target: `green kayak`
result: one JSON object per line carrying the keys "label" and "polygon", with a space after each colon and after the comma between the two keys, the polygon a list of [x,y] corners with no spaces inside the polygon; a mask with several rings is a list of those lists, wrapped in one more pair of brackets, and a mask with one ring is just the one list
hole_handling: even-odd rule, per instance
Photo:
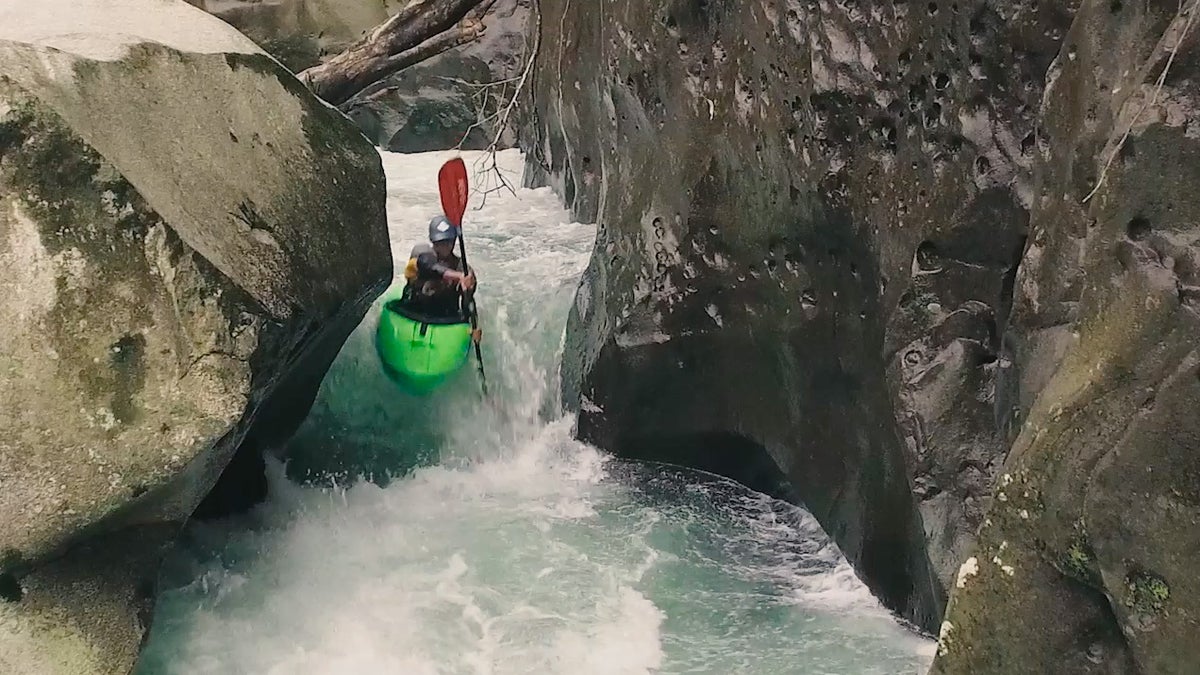
{"label": "green kayak", "polygon": [[471,337],[471,324],[464,320],[436,319],[415,314],[401,305],[398,298],[391,298],[384,303],[376,335],[376,348],[386,371],[399,384],[413,394],[428,394],[444,382],[464,365],[468,359]]}

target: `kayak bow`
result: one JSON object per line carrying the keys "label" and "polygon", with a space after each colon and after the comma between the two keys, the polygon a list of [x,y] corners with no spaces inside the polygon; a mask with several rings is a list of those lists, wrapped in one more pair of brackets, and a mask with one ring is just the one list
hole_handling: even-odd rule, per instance
{"label": "kayak bow", "polygon": [[470,321],[463,319],[453,320],[433,319],[415,314],[401,306],[398,298],[392,298],[384,302],[376,335],[376,348],[385,370],[398,384],[411,393],[419,395],[429,394],[462,368],[468,359],[472,342]]}

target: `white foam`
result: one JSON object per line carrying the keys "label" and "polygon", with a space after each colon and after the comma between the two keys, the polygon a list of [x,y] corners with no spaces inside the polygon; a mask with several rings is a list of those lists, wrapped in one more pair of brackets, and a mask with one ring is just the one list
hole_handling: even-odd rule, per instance
{"label": "white foam", "polygon": [[122,59],[129,47],[141,43],[157,43],[183,52],[263,54],[253,42],[228,25],[203,11],[180,0],[0,0],[0,40],[49,47],[93,60],[112,61]]}
{"label": "white foam", "polygon": [[[597,611],[600,621],[585,632],[565,631],[559,634],[555,648],[555,661],[562,664],[576,664],[581,673],[632,675],[642,673],[650,673],[661,666],[664,654],[657,639],[665,614],[642,594],[628,587],[622,586],[617,590],[618,604],[614,607],[597,606]],[[557,672],[567,672],[564,667]]]}

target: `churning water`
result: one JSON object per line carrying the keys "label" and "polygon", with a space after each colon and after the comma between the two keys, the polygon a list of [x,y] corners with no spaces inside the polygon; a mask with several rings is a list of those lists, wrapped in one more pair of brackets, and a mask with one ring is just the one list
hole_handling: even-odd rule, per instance
{"label": "churning water", "polygon": [[[479,270],[486,370],[500,405],[482,403],[473,367],[429,399],[410,399],[381,372],[371,341],[380,309],[374,306],[332,367],[308,420],[293,441],[287,465],[270,464],[270,499],[251,513],[223,521],[193,525],[165,568],[155,625],[137,673],[289,674],[382,673],[429,675],[712,673],[891,675],[926,672],[934,645],[906,630],[879,607],[808,513],[721,479],[688,471],[616,460],[571,438],[572,420],[558,413],[557,372],[566,317],[594,239],[594,227],[573,223],[548,189],[482,194],[496,179],[482,173],[487,157],[469,152],[464,159],[479,172],[466,222],[469,261]],[[399,268],[437,210],[436,172],[450,154],[386,155],[392,244]],[[512,150],[499,155],[500,169],[517,184],[522,156]]]}

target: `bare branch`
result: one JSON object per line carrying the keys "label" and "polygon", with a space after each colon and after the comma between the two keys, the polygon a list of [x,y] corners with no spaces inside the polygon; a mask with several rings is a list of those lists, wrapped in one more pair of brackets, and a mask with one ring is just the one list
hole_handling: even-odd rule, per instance
{"label": "bare branch", "polygon": [[1193,0],[1192,4],[1186,8],[1181,4],[1174,20],[1169,24],[1160,40],[1159,47],[1165,49],[1166,42],[1177,25],[1180,18],[1186,12],[1187,18],[1170,49],[1168,58],[1155,84],[1153,95],[1147,99],[1130,120],[1128,126],[1106,161],[1094,187],[1082,201],[1086,203],[1100,190],[1114,161],[1121,151],[1125,143],[1143,114],[1150,108],[1156,104],[1170,70],[1179,50],[1187,36],[1197,13],[1197,6],[1200,0]]}
{"label": "bare branch", "polygon": [[[474,131],[495,122],[493,137],[476,165],[487,164],[478,173],[495,174],[497,185],[482,192],[481,209],[490,194],[506,190],[516,196],[516,190],[500,170],[497,155],[500,141],[508,127],[510,118],[526,86],[541,48],[541,14],[540,3],[535,0],[533,11],[537,21],[534,31],[535,38],[521,75],[497,81],[473,85],[478,91],[473,95],[476,99],[476,121],[468,127],[456,147],[459,151]],[[487,113],[488,102],[495,99],[496,111]],[[515,84],[511,92],[508,87]]]}
{"label": "bare branch", "polygon": [[474,18],[480,21],[491,10],[498,0],[483,0],[483,2],[472,11],[469,16]]}
{"label": "bare branch", "polygon": [[478,24],[468,24],[451,31],[446,32],[431,39],[412,49],[380,60],[371,71],[371,77],[378,79],[385,78],[410,66],[425,60],[450,49],[474,40],[482,34],[482,27]]}
{"label": "bare branch", "polygon": [[458,78],[447,76],[436,76],[437,78],[457,84],[473,88],[484,89],[518,81],[521,76],[516,76],[508,79],[482,83],[472,82]]}

